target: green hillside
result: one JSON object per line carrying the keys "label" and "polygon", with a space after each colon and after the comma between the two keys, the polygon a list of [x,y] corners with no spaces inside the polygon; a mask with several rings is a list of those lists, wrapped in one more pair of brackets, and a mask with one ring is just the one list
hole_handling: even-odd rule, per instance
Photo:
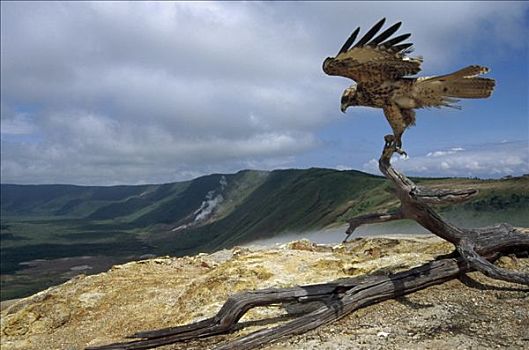
{"label": "green hillside", "polygon": [[[87,257],[101,263],[100,269],[108,268],[109,264],[138,258],[144,254],[163,255],[181,255],[213,250],[286,233],[308,231],[345,223],[350,217],[380,210],[385,210],[399,206],[384,178],[360,172],[312,168],[304,170],[242,171],[235,174],[214,174],[183,182],[155,185],[98,187],[94,186],[50,185],[1,185],[1,248],[2,299],[26,294],[55,283],[71,275],[58,270],[47,275],[33,273],[26,263],[40,258],[64,263],[75,257]],[[529,226],[529,176],[497,180],[461,179],[414,179],[418,184],[436,187],[459,188],[474,187],[481,192],[467,203],[439,208],[442,215],[459,224],[474,226],[506,221],[516,225]]]}
{"label": "green hillside", "polygon": [[137,196],[144,192],[149,190],[151,186],[115,186],[107,187],[60,185],[17,185],[1,184],[1,212],[2,216],[10,216],[33,217],[43,216],[50,217],[85,217],[98,208],[110,202],[122,202],[133,196]]}
{"label": "green hillside", "polygon": [[231,215],[207,225],[193,229],[189,234],[181,234],[178,241],[186,244],[180,248],[192,250],[204,237],[208,237],[203,249],[214,250],[220,247],[226,247],[264,237],[268,237],[285,232],[310,230],[325,227],[334,223],[341,218],[351,205],[351,199],[356,198],[377,187],[384,184],[382,178],[355,171],[342,172],[326,169],[310,169],[306,170],[282,170],[272,172],[263,184],[259,187],[245,200],[244,205],[240,206],[233,211]]}

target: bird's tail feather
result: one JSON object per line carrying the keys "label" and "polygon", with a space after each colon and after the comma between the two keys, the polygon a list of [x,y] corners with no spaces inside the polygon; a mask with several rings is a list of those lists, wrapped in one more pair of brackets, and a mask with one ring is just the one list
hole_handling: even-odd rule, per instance
{"label": "bird's tail feather", "polygon": [[424,83],[430,80],[436,80],[445,81],[456,80],[462,78],[470,78],[485,74],[489,72],[489,68],[477,65],[472,65],[461,69],[457,71],[446,75],[430,77],[424,79]]}
{"label": "bird's tail feather", "polygon": [[429,97],[436,101],[430,105],[435,106],[444,106],[458,108],[453,103],[457,102],[456,98],[486,98],[491,95],[495,86],[495,80],[493,79],[479,77],[477,76],[489,72],[488,68],[475,65],[472,65],[447,75],[430,77],[421,79],[417,82],[419,90]]}
{"label": "bird's tail feather", "polygon": [[470,78],[463,78],[456,80],[448,81],[444,82],[443,95],[448,97],[465,98],[485,98],[490,97],[492,93],[495,85],[495,81],[493,79],[477,77],[472,77]]}

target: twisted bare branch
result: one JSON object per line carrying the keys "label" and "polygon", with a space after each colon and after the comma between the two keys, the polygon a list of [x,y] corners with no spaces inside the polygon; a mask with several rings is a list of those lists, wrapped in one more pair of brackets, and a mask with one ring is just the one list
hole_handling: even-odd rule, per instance
{"label": "twisted bare branch", "polygon": [[394,144],[387,142],[378,163],[380,170],[394,185],[396,194],[402,205],[395,212],[367,214],[350,219],[346,240],[360,225],[404,219],[413,219],[431,232],[455,245],[457,252],[412,269],[387,276],[383,275],[364,276],[333,281],[328,283],[281,289],[272,288],[235,294],[228,299],[216,315],[208,319],[187,325],[137,333],[129,337],[137,340],[87,348],[93,350],[128,349],[147,349],[178,342],[230,333],[245,326],[238,321],[251,308],[268,305],[291,303],[304,304],[315,301],[321,302],[321,306],[292,320],[274,327],[262,329],[218,346],[215,350],[251,349],[289,335],[299,334],[337,320],[358,309],[375,303],[419,290],[455,278],[468,271],[477,270],[492,278],[529,285],[529,275],[500,268],[490,262],[508,252],[521,252],[529,249],[529,235],[521,232],[506,224],[474,229],[462,229],[444,221],[429,205],[463,201],[475,195],[477,191],[471,189],[463,190],[434,190],[418,186],[391,166],[391,157],[395,152],[402,153]]}

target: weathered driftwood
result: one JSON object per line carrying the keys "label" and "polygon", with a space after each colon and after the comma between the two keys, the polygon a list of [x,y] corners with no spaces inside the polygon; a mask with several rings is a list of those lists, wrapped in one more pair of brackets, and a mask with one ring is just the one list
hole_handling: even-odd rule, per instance
{"label": "weathered driftwood", "polygon": [[249,309],[274,304],[305,303],[319,301],[318,307],[298,316],[292,320],[271,328],[266,328],[217,346],[215,350],[240,349],[250,349],[289,335],[299,334],[337,320],[353,311],[371,304],[413,292],[455,278],[468,271],[477,270],[493,278],[529,285],[529,275],[501,269],[491,262],[506,253],[520,253],[529,250],[529,236],[506,224],[476,229],[465,229],[449,224],[433,211],[429,204],[440,204],[465,200],[476,194],[476,190],[436,190],[419,187],[406,177],[392,168],[390,161],[392,155],[398,151],[393,143],[386,143],[379,164],[380,171],[393,183],[401,203],[399,210],[389,213],[376,213],[353,218],[349,223],[348,237],[359,225],[403,219],[413,219],[433,233],[454,244],[456,249],[453,253],[409,270],[393,274],[365,276],[338,280],[327,283],[289,288],[267,289],[239,293],[230,297],[216,315],[208,319],[187,325],[133,334],[129,337],[137,340],[98,347],[92,347],[88,349],[147,349],[159,346],[233,332],[244,327],[238,322]]}

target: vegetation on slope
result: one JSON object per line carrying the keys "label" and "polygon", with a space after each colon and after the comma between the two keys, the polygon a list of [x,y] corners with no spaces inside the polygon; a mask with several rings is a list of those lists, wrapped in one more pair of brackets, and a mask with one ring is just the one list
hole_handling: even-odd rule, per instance
{"label": "vegetation on slope", "polygon": [[[353,216],[395,208],[398,204],[384,178],[359,172],[312,168],[304,170],[242,171],[235,174],[213,174],[190,181],[158,185],[98,187],[94,186],[47,185],[1,185],[1,244],[2,300],[6,297],[5,288],[13,285],[13,278],[28,273],[30,269],[20,263],[38,259],[59,259],[78,256],[112,257],[115,262],[133,259],[145,254],[169,254],[178,256],[217,249],[285,233],[315,230],[344,223]],[[420,184],[436,187],[464,188],[471,187],[479,189],[479,195],[467,203],[456,206],[440,208],[442,214],[457,222],[472,225],[508,221],[521,226],[529,226],[529,176],[497,180],[461,179],[413,179]],[[37,288],[26,285],[24,295]],[[57,278],[49,278],[45,285],[57,282]],[[29,278],[29,285],[39,279]],[[39,289],[44,283],[38,282]]]}

